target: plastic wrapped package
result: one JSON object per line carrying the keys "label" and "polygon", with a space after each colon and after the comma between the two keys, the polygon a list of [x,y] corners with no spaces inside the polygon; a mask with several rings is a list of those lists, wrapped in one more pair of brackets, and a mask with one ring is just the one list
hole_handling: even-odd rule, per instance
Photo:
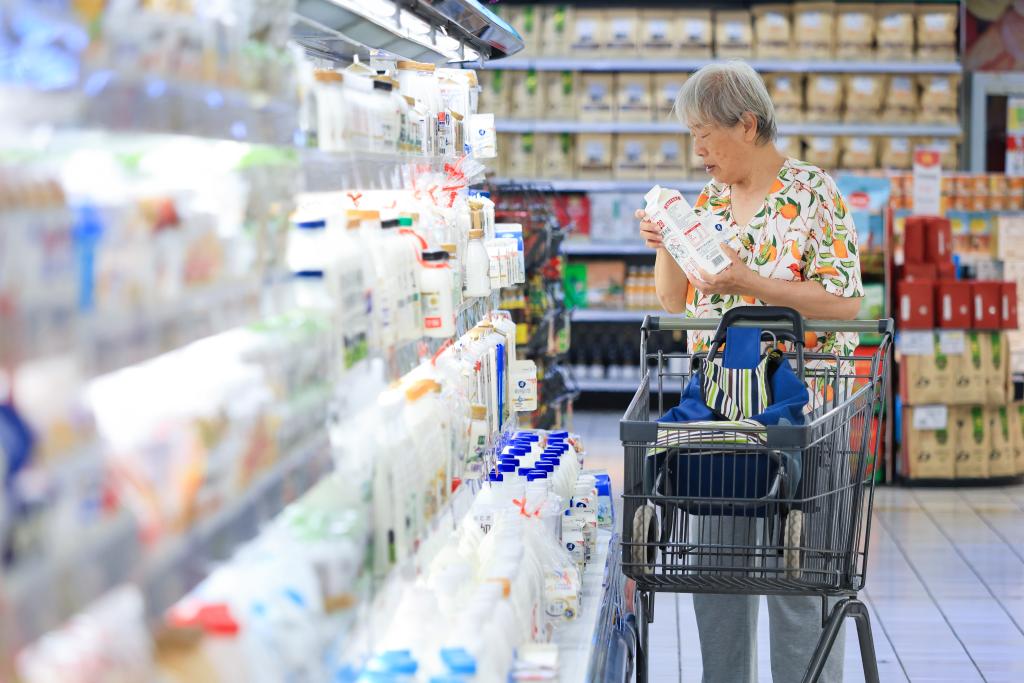
{"label": "plastic wrapped package", "polygon": [[712,54],[712,47],[715,37],[715,33],[711,10],[686,8],[675,11],[682,23],[682,33],[680,37],[679,56],[687,58],[710,58]]}
{"label": "plastic wrapped package", "polygon": [[880,4],[877,8],[877,58],[881,61],[907,61],[913,59],[914,51],[914,24],[915,8],[913,4]]}
{"label": "plastic wrapped package", "polygon": [[618,134],[616,138],[616,147],[614,161],[614,178],[624,180],[645,180],[650,178],[650,153],[647,136],[634,134]]}
{"label": "plastic wrapped package", "polygon": [[805,139],[806,150],[805,155],[805,160],[810,163],[818,166],[827,171],[831,171],[836,169],[838,165],[840,148],[836,138],[829,136],[813,136]]}
{"label": "plastic wrapped package", "polygon": [[959,4],[926,3],[917,5],[915,18],[916,30],[917,58],[922,61],[955,61],[957,57],[957,32]]}
{"label": "plastic wrapped package", "polygon": [[881,168],[901,170],[910,169],[912,165],[912,152],[910,139],[905,137],[886,136],[879,140],[879,163]]}
{"label": "plastic wrapped package", "polygon": [[540,177],[547,179],[567,179],[573,177],[574,161],[574,136],[569,133],[557,133],[553,134],[538,134],[540,144],[537,148],[541,156],[540,165]]}
{"label": "plastic wrapped package", "polygon": [[887,87],[882,113],[882,120],[894,123],[913,123],[919,111],[919,88],[916,79],[910,75],[894,75],[888,78]]}
{"label": "plastic wrapped package", "polygon": [[841,149],[841,155],[838,168],[847,169],[873,169],[877,167],[877,143],[874,138],[862,136],[847,136],[840,139]]}
{"label": "plastic wrapped package", "polygon": [[958,168],[959,164],[959,155],[958,144],[956,140],[949,138],[914,138],[913,145],[915,149],[924,147],[936,150],[940,155],[940,162],[943,170],[954,170]]}
{"label": "plastic wrapped package", "polygon": [[715,12],[715,57],[726,59],[750,59],[753,55],[753,33],[751,23],[751,15],[749,10],[720,10]]}
{"label": "plastic wrapped package", "polygon": [[767,76],[765,80],[775,107],[778,120],[785,122],[798,122],[802,120],[804,115],[804,91],[803,76],[799,74],[780,73]]}
{"label": "plastic wrapped package", "polygon": [[833,74],[812,74],[807,77],[806,98],[806,120],[814,122],[834,122],[839,120],[842,103],[843,94],[841,77]]}
{"label": "plastic wrapped package", "polygon": [[575,23],[575,8],[568,4],[541,5],[541,39],[540,52],[546,56],[564,56],[569,54]]}
{"label": "plastic wrapped package", "polygon": [[833,59],[835,54],[835,5],[830,2],[798,2],[793,5],[794,43],[796,54],[803,59]]}
{"label": "plastic wrapped package", "polygon": [[922,75],[919,80],[920,86],[920,107],[917,118],[918,123],[955,125],[959,123],[959,115],[958,111],[959,99],[958,95],[959,89],[960,77],[956,75]]}
{"label": "plastic wrapped package", "polygon": [[616,75],[616,117],[618,121],[627,122],[649,122],[653,119],[652,108],[652,75],[644,72],[623,72]]}
{"label": "plastic wrapped package", "polygon": [[875,122],[881,109],[885,88],[885,77],[877,74],[851,74],[846,77],[844,82],[845,90],[845,109],[844,120],[854,122]]}
{"label": "plastic wrapped package", "polygon": [[791,5],[775,4],[756,5],[753,9],[754,27],[754,39],[756,56],[760,59],[788,59],[792,54],[793,41]]}
{"label": "plastic wrapped package", "polygon": [[534,68],[522,71],[510,71],[507,76],[509,93],[510,113],[512,119],[529,120],[539,118],[541,114],[542,95],[540,85],[540,75]]}
{"label": "plastic wrapped package", "polygon": [[581,179],[607,180],[612,174],[613,137],[609,134],[579,134],[576,140],[576,176]]}
{"label": "plastic wrapped package", "polygon": [[689,76],[685,73],[654,73],[653,78],[653,106],[656,120],[660,122],[676,121],[674,110],[675,101],[679,93]]}
{"label": "plastic wrapped package", "polygon": [[640,36],[640,11],[634,8],[624,7],[609,8],[606,15],[607,29],[606,35],[607,43],[607,55],[611,57],[628,58],[636,57]]}
{"label": "plastic wrapped package", "polygon": [[544,118],[551,120],[575,120],[577,116],[577,106],[579,98],[579,80],[577,74],[571,71],[563,71],[561,72],[546,72],[541,75],[544,95],[543,100],[543,108]]}
{"label": "plastic wrapped package", "polygon": [[610,122],[614,120],[615,112],[615,78],[613,74],[599,73],[582,73],[579,77],[579,87],[577,97],[577,112],[580,120],[591,122]]}
{"label": "plastic wrapped package", "polygon": [[841,3],[837,5],[836,26],[836,59],[862,60],[869,55],[873,56],[877,30],[876,5],[867,3]]}

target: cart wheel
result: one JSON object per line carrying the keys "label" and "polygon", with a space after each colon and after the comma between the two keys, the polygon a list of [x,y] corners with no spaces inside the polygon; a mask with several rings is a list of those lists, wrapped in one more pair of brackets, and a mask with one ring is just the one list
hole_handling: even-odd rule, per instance
{"label": "cart wheel", "polygon": [[647,503],[635,511],[633,523],[632,536],[633,542],[643,544],[633,546],[631,553],[633,563],[641,566],[643,573],[648,574],[654,573],[654,568],[657,558],[657,543],[661,540],[656,508],[652,503]]}
{"label": "cart wheel", "polygon": [[799,510],[790,510],[786,517],[786,523],[784,547],[784,556],[787,578],[794,579],[799,579],[801,575],[801,542],[803,522],[803,513]]}

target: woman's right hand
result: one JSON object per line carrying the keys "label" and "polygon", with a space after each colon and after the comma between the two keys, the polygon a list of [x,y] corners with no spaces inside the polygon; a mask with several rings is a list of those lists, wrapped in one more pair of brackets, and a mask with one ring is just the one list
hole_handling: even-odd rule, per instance
{"label": "woman's right hand", "polygon": [[660,232],[654,224],[649,220],[645,211],[641,209],[635,212],[635,216],[640,222],[640,233],[647,246],[653,249],[657,249],[663,246],[662,238]]}

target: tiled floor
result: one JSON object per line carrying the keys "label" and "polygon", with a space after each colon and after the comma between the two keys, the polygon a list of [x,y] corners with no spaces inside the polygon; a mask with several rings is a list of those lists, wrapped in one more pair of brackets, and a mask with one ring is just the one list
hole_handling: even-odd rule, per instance
{"label": "tiled floor", "polygon": [[[881,679],[884,683],[922,683],[934,681],[1024,683],[1024,486],[1006,488],[946,489],[881,488],[877,491],[866,589],[861,595],[870,608]],[[700,682],[701,662],[690,596],[662,594],[656,600],[655,620],[651,631],[653,683]],[[591,466],[608,468],[621,491],[622,451],[618,442],[618,415],[613,413],[576,413],[573,429],[585,437]],[[846,630],[846,682],[863,680],[855,628],[851,622]],[[767,609],[762,605],[759,635],[759,681],[771,681],[767,632]]]}

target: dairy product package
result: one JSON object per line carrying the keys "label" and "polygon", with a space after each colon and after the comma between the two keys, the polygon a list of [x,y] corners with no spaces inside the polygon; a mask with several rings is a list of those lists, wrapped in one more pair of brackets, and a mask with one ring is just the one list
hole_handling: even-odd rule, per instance
{"label": "dairy product package", "polygon": [[721,230],[709,225],[698,216],[679,192],[655,185],[645,196],[646,204],[645,211],[652,222],[660,229],[665,248],[687,274],[698,274],[698,268],[713,274],[720,273],[730,265],[730,261],[721,248]]}

